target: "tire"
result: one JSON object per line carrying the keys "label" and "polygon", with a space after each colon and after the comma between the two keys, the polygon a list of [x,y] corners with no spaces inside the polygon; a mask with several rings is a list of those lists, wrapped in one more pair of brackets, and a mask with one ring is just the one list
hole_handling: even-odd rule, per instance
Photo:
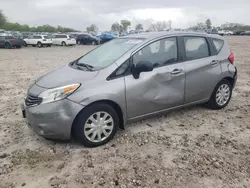
{"label": "tire", "polygon": [[92,41],[92,45],[96,45],[96,42],[94,41]]}
{"label": "tire", "polygon": [[7,49],[11,49],[12,47],[10,43],[6,42],[5,45],[6,50]]}
{"label": "tire", "polygon": [[41,42],[38,42],[37,44],[38,48],[41,48],[43,46]]}
{"label": "tire", "polygon": [[19,45],[17,46],[15,47],[19,49],[21,48],[21,45]]}
{"label": "tire", "polygon": [[62,46],[66,46],[66,44],[63,40],[62,45]]}
{"label": "tire", "polygon": [[[209,102],[208,100],[207,106],[212,109],[217,110],[221,109],[227,106],[231,99],[232,93],[232,88],[233,88],[231,83],[227,80],[223,80],[219,82],[215,88],[211,96]],[[220,94],[218,93],[220,89],[223,89],[223,93],[225,90],[224,91],[223,87],[226,88],[224,87],[228,88],[228,92],[225,92],[222,96],[226,97],[225,100],[222,100],[222,102],[223,103],[219,104],[219,99]],[[227,96],[229,97],[227,98],[226,96]],[[218,100],[215,99],[217,99],[218,97]]]}
{"label": "tire", "polygon": [[[81,142],[84,146],[89,147],[95,147],[103,145],[112,140],[119,126],[119,118],[117,113],[110,105],[103,103],[96,103],[87,107],[82,111],[80,113],[77,117],[74,123],[73,128],[73,134],[76,139]],[[89,119],[92,115],[95,121],[95,116],[100,112],[100,117],[104,117],[104,113],[108,114],[106,121],[112,121],[101,126],[102,125],[91,125],[95,123],[96,122]],[[101,127],[104,126],[109,129],[105,129],[106,135],[107,133],[106,139]],[[90,140],[93,135],[95,135],[94,137],[95,141],[91,140]],[[100,141],[97,141],[98,137],[102,139]],[[88,122],[90,127],[91,126],[91,128],[86,126]],[[99,135],[98,131],[102,131]],[[88,134],[87,131],[92,131]],[[110,127],[112,127],[112,130],[110,130]],[[98,120],[97,115],[96,117]]]}
{"label": "tire", "polygon": [[24,40],[23,45],[25,47],[27,47],[27,44]]}

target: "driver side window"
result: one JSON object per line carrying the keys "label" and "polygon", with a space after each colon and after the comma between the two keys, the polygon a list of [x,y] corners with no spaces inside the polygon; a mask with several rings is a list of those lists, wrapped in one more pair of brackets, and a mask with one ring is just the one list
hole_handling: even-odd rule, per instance
{"label": "driver side window", "polygon": [[167,38],[156,41],[146,46],[136,53],[133,57],[133,63],[135,66],[138,62],[145,61],[152,63],[154,68],[159,67],[166,65],[170,63],[173,63],[178,61],[177,44],[177,38],[175,37],[169,37],[171,38]]}

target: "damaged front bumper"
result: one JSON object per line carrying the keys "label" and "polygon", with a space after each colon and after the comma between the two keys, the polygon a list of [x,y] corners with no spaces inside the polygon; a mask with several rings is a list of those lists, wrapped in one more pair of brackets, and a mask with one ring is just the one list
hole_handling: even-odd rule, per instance
{"label": "damaged front bumper", "polygon": [[21,105],[23,117],[26,118],[26,122],[29,127],[37,134],[46,138],[65,140],[70,139],[71,135],[71,130],[73,122],[78,113],[82,110],[84,106],[71,101],[67,99],[64,99],[59,101],[51,103],[44,104],[28,107],[23,102]]}

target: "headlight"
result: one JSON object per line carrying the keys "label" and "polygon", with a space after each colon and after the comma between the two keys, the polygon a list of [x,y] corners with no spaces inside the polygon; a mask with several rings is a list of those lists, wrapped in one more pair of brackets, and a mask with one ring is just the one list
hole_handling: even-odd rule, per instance
{"label": "headlight", "polygon": [[68,96],[73,93],[73,92],[79,88],[80,84],[71,84],[73,85],[69,85],[56,88],[52,89],[49,89],[41,93],[38,97],[42,98],[42,103],[40,104],[48,103],[60,100],[67,97]]}

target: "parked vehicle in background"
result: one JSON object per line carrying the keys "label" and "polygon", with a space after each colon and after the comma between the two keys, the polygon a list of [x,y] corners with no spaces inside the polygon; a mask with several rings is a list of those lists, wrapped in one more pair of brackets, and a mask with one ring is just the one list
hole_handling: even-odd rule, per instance
{"label": "parked vehicle in background", "polygon": [[23,116],[30,127],[38,134],[46,138],[63,139],[69,139],[72,135],[85,146],[92,147],[103,145],[113,138],[119,128],[123,128],[129,122],[151,115],[182,107],[203,103],[212,109],[218,110],[227,106],[230,101],[237,78],[237,70],[234,64],[234,55],[230,50],[226,40],[218,35],[213,35],[185,32],[155,32],[153,33],[145,33],[118,38],[102,45],[70,63],[39,78],[29,89],[25,101],[22,106]]}
{"label": "parked vehicle in background", "polygon": [[31,36],[25,39],[24,40],[24,46],[32,45],[33,46],[38,46],[40,48],[44,46],[49,46],[49,48],[52,44],[52,40],[46,35],[33,35],[35,36]]}
{"label": "parked vehicle in background", "polygon": [[100,39],[97,37],[92,36],[88,34],[79,34],[76,38],[77,45],[78,44],[86,44],[99,45],[100,43]]}
{"label": "parked vehicle in background", "polygon": [[240,34],[241,35],[250,35],[250,31],[245,31]]}
{"label": "parked vehicle in background", "polygon": [[207,34],[218,34],[218,30],[215,28],[211,29],[209,29],[205,30]]}
{"label": "parked vehicle in background", "polygon": [[76,45],[76,41],[75,38],[74,38],[69,35],[63,34],[57,34],[52,36],[52,42],[53,40],[52,44],[55,45],[67,46],[71,46]]}
{"label": "parked vehicle in background", "polygon": [[246,31],[243,30],[236,30],[238,31],[234,31],[233,34],[234,35],[239,35],[244,32]]}
{"label": "parked vehicle in background", "polygon": [[17,39],[16,39],[12,36],[0,36],[0,47],[8,48],[9,49],[14,47],[19,48],[21,48],[22,44],[21,40]]}
{"label": "parked vehicle in background", "polygon": [[101,41],[101,45],[102,44],[115,38],[117,37],[110,33],[101,33],[101,34],[96,37],[99,37]]}

